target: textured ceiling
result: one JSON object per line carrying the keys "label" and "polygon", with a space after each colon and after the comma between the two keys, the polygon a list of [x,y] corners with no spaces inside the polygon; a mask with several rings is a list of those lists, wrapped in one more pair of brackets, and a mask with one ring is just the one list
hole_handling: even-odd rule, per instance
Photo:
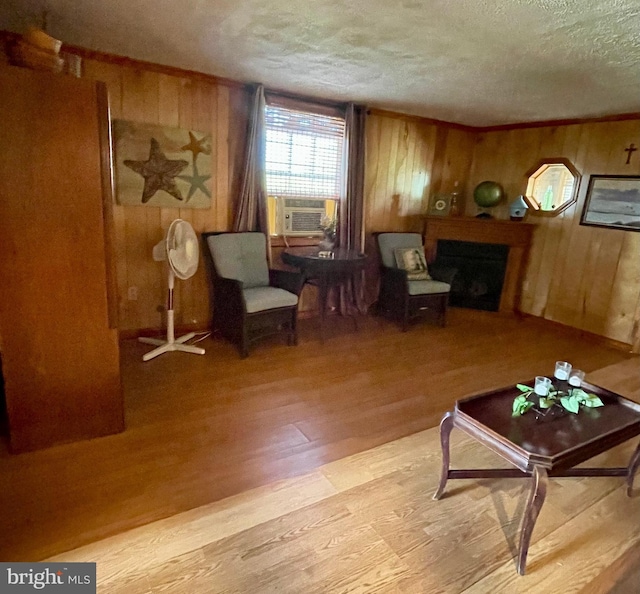
{"label": "textured ceiling", "polygon": [[339,100],[351,100],[386,109],[472,125],[490,125],[541,120],[590,117],[640,111],[640,0],[107,0],[5,0],[0,3],[0,29],[22,32],[28,24],[40,24],[43,6],[49,11],[48,32],[64,42],[138,59],[195,70],[241,81],[262,82],[268,87]]}

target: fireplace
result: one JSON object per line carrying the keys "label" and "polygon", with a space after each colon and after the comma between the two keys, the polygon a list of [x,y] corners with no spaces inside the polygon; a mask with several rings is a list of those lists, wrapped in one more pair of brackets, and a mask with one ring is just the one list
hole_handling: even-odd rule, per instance
{"label": "fireplace", "polygon": [[[475,255],[478,245],[489,245],[489,262],[483,264],[492,273],[497,267],[494,256],[501,250],[506,251],[506,261],[502,275],[501,288],[498,299],[499,303],[497,310],[503,313],[516,312],[520,311],[520,297],[532,238],[536,225],[523,222],[465,217],[446,217],[426,216],[425,221],[425,246],[429,263],[439,259],[441,246],[447,246],[442,242],[468,243],[476,247],[469,251],[464,252],[464,257],[469,257],[469,263],[462,267],[461,277],[464,279],[467,267],[473,269],[475,265],[471,257]],[[497,280],[488,281],[482,277],[466,291],[477,298],[476,303],[482,301],[479,294],[494,292]]]}
{"label": "fireplace", "polygon": [[489,311],[498,311],[504,282],[508,258],[509,249],[508,245],[481,243],[452,240],[437,240],[437,255],[434,265],[439,268],[456,269],[456,274],[452,283],[449,304],[453,306]]}

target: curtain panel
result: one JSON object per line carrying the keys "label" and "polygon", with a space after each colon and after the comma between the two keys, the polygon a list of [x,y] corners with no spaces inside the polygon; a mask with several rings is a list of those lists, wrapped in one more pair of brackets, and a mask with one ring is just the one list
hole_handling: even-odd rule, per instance
{"label": "curtain panel", "polygon": [[[233,229],[235,231],[261,231],[268,238],[269,234],[267,208],[266,182],[265,171],[266,137],[265,130],[265,101],[264,88],[261,84],[256,86],[252,94],[248,120],[246,154],[242,177],[242,184],[237,206]],[[271,261],[270,249],[269,251],[269,261]]]}
{"label": "curtain panel", "polygon": [[[345,133],[344,166],[346,174],[344,195],[339,204],[338,225],[338,247],[364,252],[364,184],[366,108],[352,103],[347,105],[345,116]],[[354,309],[361,313],[366,313],[364,270],[354,281],[353,292],[355,296],[355,304],[348,297],[348,287],[341,287],[340,300],[340,310],[343,315],[352,314]]]}

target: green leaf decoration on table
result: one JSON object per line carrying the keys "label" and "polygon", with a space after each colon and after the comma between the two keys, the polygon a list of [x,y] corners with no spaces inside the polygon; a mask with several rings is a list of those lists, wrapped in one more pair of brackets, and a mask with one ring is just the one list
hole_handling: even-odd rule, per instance
{"label": "green leaf decoration on table", "polygon": [[572,396],[576,397],[582,405],[590,408],[594,408],[604,406],[604,404],[600,398],[594,394],[590,394],[581,389],[574,389],[572,392]]}
{"label": "green leaf decoration on table", "polygon": [[512,410],[514,414],[518,412],[523,404],[526,402],[526,397],[522,395],[520,395],[515,398],[513,402]]}
{"label": "green leaf decoration on table", "polygon": [[604,406],[604,404],[600,398],[595,395],[591,394],[590,394],[588,399],[587,399],[583,402],[584,406],[591,408],[595,408]]}
{"label": "green leaf decoration on table", "polygon": [[562,396],[560,399],[562,406],[571,413],[578,414],[580,405],[578,398],[574,396]]}
{"label": "green leaf decoration on table", "polygon": [[519,416],[525,413],[532,407],[534,403],[527,400],[525,395],[520,395],[515,398],[513,403],[512,410],[512,416]]}
{"label": "green leaf decoration on table", "polygon": [[[537,410],[539,413],[541,409],[548,409],[556,405],[560,405],[568,411],[574,414],[578,414],[581,406],[591,409],[604,406],[603,402],[597,395],[588,393],[580,388],[570,388],[567,392],[556,389],[552,384],[550,391],[546,397],[539,397]],[[512,407],[512,416],[517,417],[522,415],[529,411],[535,405],[533,401],[528,399],[534,394],[534,388],[521,384],[516,384],[516,388],[520,391],[519,395],[515,397]]]}

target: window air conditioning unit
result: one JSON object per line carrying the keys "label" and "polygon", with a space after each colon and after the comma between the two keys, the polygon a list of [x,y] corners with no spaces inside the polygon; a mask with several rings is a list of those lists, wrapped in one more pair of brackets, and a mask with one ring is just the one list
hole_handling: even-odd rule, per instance
{"label": "window air conditioning unit", "polygon": [[325,204],[325,199],[280,198],[278,206],[278,235],[297,236],[322,235],[322,231],[320,227],[321,222],[326,213]]}

